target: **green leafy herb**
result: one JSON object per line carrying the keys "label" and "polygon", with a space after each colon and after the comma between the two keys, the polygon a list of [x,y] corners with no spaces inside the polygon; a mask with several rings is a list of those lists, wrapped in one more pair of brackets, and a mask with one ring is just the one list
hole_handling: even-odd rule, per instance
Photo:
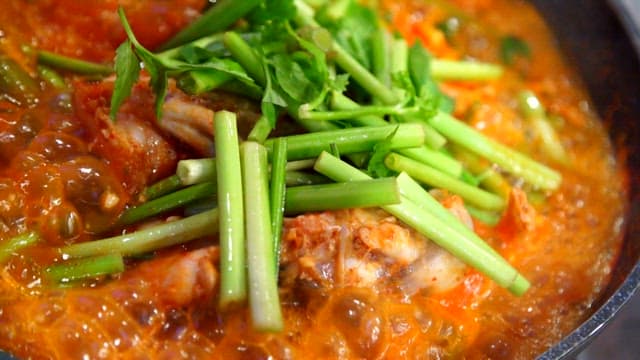
{"label": "green leafy herb", "polygon": [[531,50],[528,44],[523,40],[515,36],[506,36],[501,39],[500,50],[500,55],[502,60],[505,64],[512,65],[515,61],[517,57],[531,58]]}

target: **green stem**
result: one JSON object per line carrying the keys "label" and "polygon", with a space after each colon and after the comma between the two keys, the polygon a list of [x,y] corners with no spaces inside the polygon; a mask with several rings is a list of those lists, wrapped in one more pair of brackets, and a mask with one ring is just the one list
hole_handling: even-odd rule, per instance
{"label": "green stem", "polygon": [[321,175],[313,173],[309,173],[300,171],[286,171],[286,186],[293,187],[305,185],[323,184],[329,182],[329,179]]}
{"label": "green stem", "polygon": [[45,273],[48,280],[53,283],[69,283],[75,281],[123,272],[124,270],[124,263],[122,255],[118,254],[109,254],[100,256],[78,259],[63,263],[53,265],[45,269]]}
{"label": "green stem", "polygon": [[287,195],[285,209],[286,215],[291,215],[309,212],[355,208],[377,207],[380,206],[400,203],[400,196],[395,178],[382,178],[377,179],[349,182],[294,187],[287,189]]}
{"label": "green stem", "polygon": [[[496,253],[488,250],[488,245],[480,240],[473,240],[458,231],[447,222],[416,204],[403,195],[400,204],[395,205],[388,205],[381,207],[463,261],[488,276],[501,286],[506,288],[516,295],[522,295],[530,286],[527,280],[523,277],[501,257]],[[325,152],[320,155],[314,169],[336,181],[351,181],[368,179],[370,177],[357,169]]]}
{"label": "green stem", "polygon": [[[331,106],[332,110],[339,110],[339,111],[360,109],[360,105],[343,94],[335,91],[331,95]],[[349,119],[351,123],[357,126],[380,126],[389,125],[389,123],[381,117],[373,115],[363,115],[365,116],[360,116]]]}
{"label": "green stem", "polygon": [[219,213],[217,208],[192,216],[154,226],[147,227],[132,233],[126,234],[104,239],[70,245],[60,249],[60,253],[73,258],[93,256],[116,253],[125,256],[132,256],[144,254],[162,248],[184,243],[209,235],[215,235],[218,231],[218,221]]}
{"label": "green stem", "polygon": [[87,75],[97,75],[104,76],[112,74],[114,70],[112,66],[91,62],[75,58],[65,56],[42,50],[38,50],[37,55],[38,63],[59,69],[67,70],[76,73]]}
{"label": "green stem", "polygon": [[258,85],[263,86],[266,84],[266,79],[262,62],[252,47],[236,32],[231,31],[224,34],[223,42],[233,57],[247,72],[256,82]]}
{"label": "green stem", "polygon": [[554,161],[560,164],[568,164],[568,157],[556,131],[551,125],[547,117],[546,111],[540,101],[532,91],[526,90],[518,94],[519,106],[526,119],[528,120],[534,132],[540,140],[541,150]]}
{"label": "green stem", "polygon": [[312,168],[315,162],[315,159],[306,159],[304,160],[290,161],[286,163],[286,170],[288,171],[292,171],[303,170]]}
{"label": "green stem", "polygon": [[398,172],[406,172],[413,178],[420,182],[436,188],[442,188],[459,195],[468,203],[487,210],[502,210],[506,205],[504,200],[498,196],[480,189],[450,176],[422,163],[395,153],[390,153],[385,159],[385,164],[388,168]]}
{"label": "green stem", "polygon": [[262,115],[257,121],[252,129],[249,134],[248,137],[249,140],[258,142],[259,143],[264,143],[268,137],[272,130],[271,124],[266,116]]}
{"label": "green stem", "polygon": [[397,149],[396,152],[417,161],[421,162],[447,174],[455,178],[459,178],[463,172],[463,168],[461,163],[447,155],[441,152],[429,148],[425,146],[421,147],[401,149]]}
{"label": "green stem", "polygon": [[278,291],[276,265],[274,250],[274,240],[270,213],[268,179],[267,154],[266,148],[256,142],[248,141],[242,144],[242,164],[244,188],[252,191],[244,191],[244,204],[246,224],[245,228],[247,241],[247,264],[249,295],[249,303],[252,326],[259,331],[275,332],[282,330],[283,324]]}
{"label": "green stem", "polygon": [[372,65],[373,73],[378,80],[385,86],[391,86],[391,62],[390,58],[391,50],[390,51],[391,36],[384,26],[379,26],[373,36],[371,44],[372,46]]}
{"label": "green stem", "polygon": [[21,104],[30,105],[37,103],[40,90],[38,85],[25,70],[12,59],[6,55],[0,54],[0,99],[6,94]]}
{"label": "green stem", "polygon": [[460,149],[456,146],[453,146],[454,154],[464,165],[467,169],[477,177],[481,186],[486,189],[498,195],[504,199],[507,199],[511,191],[511,186],[507,180],[499,173],[485,160],[480,158],[479,156],[464,149]]}
{"label": "green stem", "polygon": [[438,59],[432,59],[430,64],[431,72],[431,76],[436,80],[442,80],[480,81],[497,79],[502,76],[503,70],[501,66],[495,64],[467,61],[458,61]]}
{"label": "green stem", "polygon": [[202,159],[194,159],[180,160],[177,165],[176,175],[183,185],[191,185],[204,182],[215,182],[217,178],[216,163],[216,158],[204,158]]}
{"label": "green stem", "polygon": [[208,69],[204,69],[202,70],[192,70],[185,73],[178,78],[178,87],[189,94],[199,95],[213,90],[218,88],[233,78],[230,74],[219,71]]}
{"label": "green stem", "polygon": [[[398,103],[399,99],[394,92],[381,82],[333,39],[332,48],[335,62],[375,98],[380,99],[385,105],[392,105]],[[312,27],[320,27],[318,23],[314,20],[314,10],[301,0],[293,0],[297,10],[297,15],[294,21],[301,27],[309,26]]]}
{"label": "green stem", "polygon": [[261,0],[245,0],[241,1],[231,0],[219,0],[206,11],[197,19],[160,47],[159,50],[165,50],[173,48],[205,36],[219,32],[226,29],[249,12],[259,4]]}
{"label": "green stem", "polygon": [[428,120],[429,124],[439,132],[453,142],[499,165],[502,169],[522,178],[526,182],[538,188],[546,190],[556,190],[560,184],[562,179],[559,173],[537,162],[525,155],[507,147],[485,136],[469,126],[447,114],[441,112],[434,117]]}
{"label": "green stem", "polygon": [[215,114],[214,120],[216,139],[216,159],[218,194],[220,214],[220,271],[221,279],[219,305],[223,308],[235,302],[246,300],[245,241],[245,235],[242,180],[236,118],[236,114],[225,111],[220,111]]}
{"label": "green stem", "polygon": [[191,185],[189,184],[183,184],[180,179],[179,176],[174,174],[153,184],[145,189],[142,196],[144,201],[149,201],[181,189],[185,185]]}
{"label": "green stem", "polygon": [[56,89],[66,89],[67,85],[63,77],[54,70],[47,66],[42,65],[38,65],[37,68],[38,76],[48,84]]}
{"label": "green stem", "polygon": [[279,268],[280,248],[280,244],[283,228],[283,221],[286,195],[287,157],[287,140],[283,138],[279,138],[274,141],[272,156],[271,172],[270,191],[270,210],[273,239],[273,251],[275,258],[275,270],[277,274]]}
{"label": "green stem", "polygon": [[216,187],[215,183],[207,182],[188,187],[144,203],[138,206],[129,209],[122,214],[118,221],[119,225],[129,225],[183,206],[195,200],[214,196],[216,192]]}
{"label": "green stem", "polygon": [[10,256],[15,253],[23,249],[33,245],[40,241],[40,237],[38,233],[34,232],[28,232],[16,236],[6,241],[0,242],[0,264],[5,263]]}
{"label": "green stem", "polygon": [[[424,142],[424,132],[421,124],[401,124],[399,125],[391,125],[376,127],[366,127],[342,129],[338,130],[287,136],[288,148],[287,159],[292,160],[307,159],[316,157],[323,151],[329,151],[331,144],[335,144],[338,148],[341,154],[350,154],[371,151],[376,144],[387,139],[390,135],[394,134],[391,140],[391,148],[400,148],[421,146]],[[265,142],[266,148],[272,149],[274,140],[270,139]]]}

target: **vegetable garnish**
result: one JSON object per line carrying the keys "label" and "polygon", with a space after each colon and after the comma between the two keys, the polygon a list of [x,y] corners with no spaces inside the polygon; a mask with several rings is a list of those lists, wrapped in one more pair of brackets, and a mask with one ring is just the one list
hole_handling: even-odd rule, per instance
{"label": "vegetable garnish", "polygon": [[[165,45],[161,54],[146,50],[137,40],[121,8],[119,14],[128,38],[118,49],[115,63],[116,81],[111,104],[111,116],[114,120],[144,67],[156,98],[156,115],[160,120],[168,79],[175,78],[182,91],[198,95],[218,89],[240,89],[246,97],[260,101],[262,114],[243,144],[238,137],[235,114],[221,110],[214,115],[216,158],[181,160],[174,175],[149,188],[146,194],[150,201],[124,213],[119,225],[129,224],[193,202],[195,215],[160,226],[160,232],[176,231],[183,236],[179,241],[158,235],[148,242],[126,238],[143,232],[63,248],[61,252],[70,256],[92,256],[108,253],[131,255],[220,231],[220,306],[249,300],[254,328],[263,331],[276,331],[283,328],[277,289],[280,242],[284,215],[354,207],[379,206],[516,295],[522,295],[529,286],[527,280],[488,245],[428,193],[429,188],[445,189],[463,198],[470,214],[491,225],[505,206],[511,188],[503,173],[520,178],[535,190],[552,191],[561,184],[560,173],[491,139],[453,116],[454,101],[439,90],[439,83],[447,80],[488,82],[499,78],[504,70],[500,65],[478,62],[437,59],[419,41],[411,46],[402,38],[394,37],[374,10],[352,0],[331,2],[316,8],[301,0],[246,1],[242,2],[221,1],[181,34]],[[282,115],[287,115],[310,133],[269,138]],[[545,115],[543,109],[532,102],[533,94],[522,94],[522,111],[534,123]],[[212,27],[207,26],[221,16],[226,18]],[[172,223],[179,230],[168,230]]]}
{"label": "vegetable garnish", "polygon": [[220,212],[220,270],[221,276],[220,305],[223,307],[235,302],[243,301],[246,297],[246,286],[245,253],[246,249],[245,236],[245,219],[243,201],[243,193],[250,189],[243,190],[239,146],[235,114],[223,111],[216,113],[214,120],[216,137],[216,164],[217,172],[218,200]]}

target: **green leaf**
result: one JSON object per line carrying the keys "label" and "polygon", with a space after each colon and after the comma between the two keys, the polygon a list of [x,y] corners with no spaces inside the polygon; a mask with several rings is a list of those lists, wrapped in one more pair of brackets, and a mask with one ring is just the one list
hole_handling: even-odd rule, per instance
{"label": "green leaf", "polygon": [[268,24],[274,22],[283,22],[292,19],[296,13],[296,8],[293,0],[265,0],[257,7],[253,11],[247,15],[248,22],[254,26],[259,26]]}
{"label": "green leaf", "polygon": [[140,68],[139,60],[133,51],[130,41],[126,41],[120,45],[116,51],[115,66],[116,74],[116,78],[114,86],[114,91],[111,99],[110,110],[110,116],[112,120],[116,120],[116,115],[124,100],[130,96],[132,88],[139,78]]}
{"label": "green leaf", "polygon": [[517,37],[513,36],[506,36],[501,39],[500,50],[500,55],[502,60],[505,64],[512,65],[517,57],[531,58],[531,50],[528,44],[523,40]]}
{"label": "green leaf", "polygon": [[408,66],[410,76],[415,88],[419,89],[423,86],[432,82],[430,71],[431,55],[424,47],[420,41],[416,41],[413,46],[409,49]]}
{"label": "green leaf", "polygon": [[392,151],[392,139],[395,135],[397,131],[397,127],[385,140],[378,143],[374,146],[372,154],[368,162],[367,169],[368,174],[374,178],[378,178],[387,177],[395,175],[395,172],[387,168],[385,164],[384,165],[384,160],[388,154]]}
{"label": "green leaf", "polygon": [[300,103],[305,103],[317,93],[317,90],[314,83],[307,78],[304,70],[301,64],[293,60],[291,56],[284,54],[277,54],[272,59],[272,63],[274,68],[275,78],[278,84],[286,94],[294,100]]}

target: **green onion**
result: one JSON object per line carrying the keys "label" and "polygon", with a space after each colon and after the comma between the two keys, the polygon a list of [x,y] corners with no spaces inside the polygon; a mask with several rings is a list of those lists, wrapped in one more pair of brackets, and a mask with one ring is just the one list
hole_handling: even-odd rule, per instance
{"label": "green onion", "polygon": [[160,47],[159,51],[170,49],[208,35],[224,30],[241,18],[259,4],[260,0],[244,0],[240,1],[232,0],[219,0],[213,5],[197,19]]}
{"label": "green onion", "polygon": [[[386,210],[466,263],[488,276],[501,286],[506,288],[516,295],[522,295],[530,286],[527,280],[496,253],[488,250],[489,246],[480,239],[471,239],[456,229],[456,225],[452,225],[433,213],[426,210],[407,198],[403,196],[400,204],[381,206]],[[368,179],[370,177],[357,169],[325,152],[319,156],[315,166],[317,171],[337,181],[351,181]]]}
{"label": "green onion", "polygon": [[503,74],[503,70],[501,66],[495,64],[467,61],[458,61],[438,59],[432,59],[430,64],[432,77],[437,80],[461,80],[472,81],[491,80],[499,78]]}
{"label": "green onion", "polygon": [[373,38],[371,42],[372,48],[372,65],[373,73],[381,83],[387,86],[391,86],[391,63],[390,56],[391,52],[390,50],[391,36],[387,30],[382,26],[378,26],[377,31],[373,34]]}
{"label": "green onion", "polygon": [[301,171],[286,171],[286,186],[292,187],[306,185],[323,184],[329,182],[329,179],[321,175],[314,173],[309,173]]}
{"label": "green onion", "polygon": [[444,153],[433,150],[425,146],[413,148],[397,149],[396,152],[417,161],[421,162],[447,174],[455,178],[460,177],[463,171],[462,164]]}
{"label": "green onion", "polygon": [[214,120],[216,139],[216,159],[218,194],[218,201],[220,212],[220,265],[221,281],[219,302],[221,307],[225,307],[235,302],[243,301],[246,297],[245,242],[245,235],[242,180],[236,116],[233,112],[220,111],[215,114]]}
{"label": "green onion", "polygon": [[38,63],[59,69],[67,70],[76,73],[87,75],[99,75],[104,76],[112,74],[114,71],[113,67],[106,65],[69,57],[42,50],[37,50],[37,57]]}
{"label": "green onion", "polygon": [[196,215],[158,225],[147,227],[132,233],[126,234],[104,239],[70,245],[60,248],[59,252],[65,256],[76,258],[116,253],[125,256],[132,256],[144,254],[158,249],[188,242],[192,240],[218,233],[218,209],[213,209]]}
{"label": "green onion", "polygon": [[568,156],[555,130],[551,125],[546,115],[546,111],[540,101],[533,92],[527,90],[518,94],[519,105],[522,112],[531,125],[535,133],[540,140],[540,146],[542,151],[554,161],[560,164],[568,164]]}
{"label": "green onion", "polygon": [[308,169],[312,168],[315,163],[315,159],[303,159],[305,160],[288,161],[286,164],[286,170],[289,171],[295,171]]}
{"label": "green onion", "polygon": [[75,281],[123,272],[124,270],[124,263],[122,255],[118,254],[109,254],[107,255],[78,259],[63,263],[53,265],[45,269],[46,278],[51,282],[56,283],[67,283]]}
{"label": "green onion", "polygon": [[216,181],[217,177],[216,166],[216,158],[206,158],[204,159],[192,159],[182,160],[178,162],[177,167],[176,174],[183,185],[189,185],[211,181]]}
{"label": "green onion", "polygon": [[471,173],[476,174],[476,177],[482,187],[498,195],[504,199],[507,199],[511,191],[511,186],[508,181],[485,160],[470,152],[455,146],[453,148],[455,156],[462,161],[464,165]]}
{"label": "green onion", "polygon": [[13,60],[6,55],[0,54],[0,99],[3,95],[7,95],[21,104],[26,105],[31,105],[37,103],[40,90],[35,80],[31,78],[29,74]]}
{"label": "green onion", "polygon": [[54,70],[49,67],[42,65],[38,65],[37,68],[38,75],[41,79],[54,88],[59,89],[66,89],[67,86],[63,77]]}
{"label": "green onion", "polygon": [[279,267],[280,243],[283,228],[283,224],[285,201],[287,192],[286,187],[287,157],[287,140],[283,138],[277,138],[274,142],[273,148],[271,170],[270,193],[270,210],[273,239],[273,252],[276,260],[275,267],[276,273]]}
{"label": "green onion", "polygon": [[266,83],[266,79],[262,62],[254,50],[238,33],[230,31],[225,33],[223,40],[225,46],[229,51],[234,59],[239,63],[256,82],[259,85],[264,86]]}
{"label": "green onion", "polygon": [[146,201],[152,200],[161,196],[168,194],[177,190],[183,187],[183,185],[191,185],[189,184],[183,184],[178,176],[174,174],[153,184],[145,189],[143,193],[143,199]]}
{"label": "green onion", "polygon": [[385,164],[388,168],[398,172],[406,172],[413,178],[420,182],[434,187],[448,190],[455,194],[459,195],[468,203],[487,210],[502,210],[505,206],[505,200],[494,194],[487,192],[448,175],[439,171],[434,168],[398,154],[390,153],[385,159]]}
{"label": "green onion", "polygon": [[[374,145],[386,139],[392,134],[394,134],[391,140],[392,148],[415,147],[424,144],[424,131],[422,125],[418,124],[400,124],[375,127],[370,127],[350,128],[331,131],[327,131],[288,136],[286,137],[288,145],[287,156],[288,160],[295,160],[312,158],[316,157],[323,151],[328,151],[332,143],[336,145],[342,154],[350,154],[371,151]],[[268,149],[272,149],[274,140],[271,139],[264,142]]]}
{"label": "green onion", "polygon": [[398,204],[400,201],[400,195],[395,178],[382,178],[369,180],[294,187],[287,189],[287,195],[285,209],[286,215],[292,215],[307,212],[355,208],[375,207],[385,205]]}
{"label": "green onion", "polygon": [[192,70],[187,72],[178,79],[178,87],[189,94],[199,95],[213,90],[218,88],[228,81],[232,79],[232,76],[226,73],[209,69],[204,69],[200,70]]}
{"label": "green onion", "polygon": [[259,331],[277,332],[282,330],[283,324],[278,291],[276,265],[274,250],[274,240],[270,215],[268,180],[267,155],[266,147],[254,142],[249,141],[242,144],[242,164],[244,188],[248,190],[244,192],[244,202],[247,245],[247,264],[249,295],[249,304],[251,315],[251,321],[254,328]]}
{"label": "green onion", "polygon": [[526,182],[538,188],[546,190],[555,190],[560,184],[562,179],[559,173],[537,162],[525,155],[507,147],[485,136],[469,126],[447,114],[441,112],[434,117],[428,120],[429,124],[446,137],[453,142],[499,165],[502,169],[522,178]]}
{"label": "green onion", "polygon": [[28,232],[16,236],[8,240],[4,241],[0,244],[0,264],[4,263],[11,255],[25,248],[35,244],[40,241],[40,237],[38,233],[34,232]]}
{"label": "green onion", "polygon": [[127,210],[122,214],[118,221],[119,225],[129,225],[137,222],[163,213],[183,206],[195,200],[199,199],[212,197],[216,192],[216,183],[205,182],[182,189],[161,197],[152,200]]}

